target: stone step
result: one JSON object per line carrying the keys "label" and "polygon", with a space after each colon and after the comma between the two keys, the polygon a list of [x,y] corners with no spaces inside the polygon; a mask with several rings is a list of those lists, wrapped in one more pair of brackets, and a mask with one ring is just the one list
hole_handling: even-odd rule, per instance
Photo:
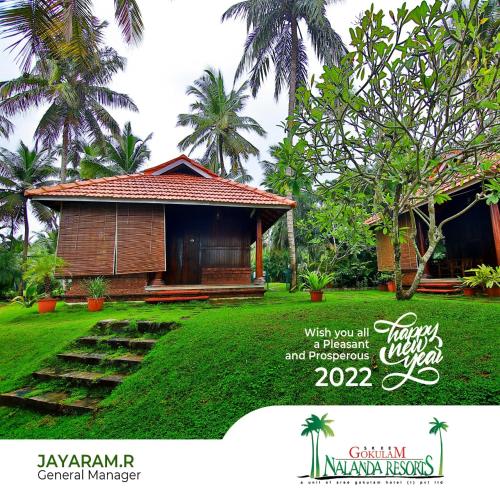
{"label": "stone step", "polygon": [[67,380],[78,383],[115,387],[121,383],[125,375],[121,374],[111,374],[107,375],[102,373],[85,371],[68,371],[62,372],[52,368],[45,369],[33,372],[33,377],[44,379],[56,379]]}
{"label": "stone step", "polygon": [[33,396],[26,396],[34,389],[29,387],[16,390],[8,393],[0,394],[0,405],[12,407],[20,407],[38,411],[56,414],[82,414],[96,411],[99,403],[102,400],[98,398],[85,398],[65,403],[64,400],[69,398],[70,394],[63,392],[49,392]]}
{"label": "stone step", "polygon": [[422,293],[436,293],[455,294],[461,292],[461,290],[460,289],[452,288],[429,288],[419,287],[418,289],[417,287],[417,292]]}
{"label": "stone step", "polygon": [[89,364],[98,364],[102,362],[110,364],[126,364],[135,366],[143,362],[144,356],[136,354],[130,353],[125,354],[118,357],[111,357],[102,353],[91,353],[69,352],[65,352],[56,355],[61,359]]}
{"label": "stone step", "polygon": [[134,349],[148,350],[153,348],[157,341],[157,339],[131,338],[121,338],[117,337],[107,338],[103,338],[99,336],[86,336],[78,339],[78,342],[87,345],[95,345],[101,342],[106,343],[111,346],[118,347],[126,347]]}
{"label": "stone step", "polygon": [[147,303],[162,303],[183,302],[197,300],[209,300],[209,295],[179,296],[166,296],[157,296],[146,298],[145,301]]}
{"label": "stone step", "polygon": [[103,361],[107,358],[106,354],[98,353],[89,353],[67,352],[56,354],[58,358],[68,361],[75,361],[87,364],[98,364]]}

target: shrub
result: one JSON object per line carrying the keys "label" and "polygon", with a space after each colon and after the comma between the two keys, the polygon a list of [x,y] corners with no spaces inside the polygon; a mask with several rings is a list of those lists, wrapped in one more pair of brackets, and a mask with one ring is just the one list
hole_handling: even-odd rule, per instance
{"label": "shrub", "polygon": [[318,271],[311,271],[304,273],[300,276],[304,281],[302,288],[307,290],[316,291],[320,291],[324,289],[328,284],[332,282],[334,278],[334,274],[321,273]]}
{"label": "shrub", "polygon": [[107,290],[108,286],[108,282],[103,276],[97,276],[99,277],[92,278],[85,281],[84,284],[87,291],[88,298],[94,298],[96,299],[105,297]]}

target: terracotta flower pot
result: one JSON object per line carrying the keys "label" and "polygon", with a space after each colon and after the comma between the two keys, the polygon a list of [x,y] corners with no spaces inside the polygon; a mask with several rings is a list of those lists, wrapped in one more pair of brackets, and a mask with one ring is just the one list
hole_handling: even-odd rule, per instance
{"label": "terracotta flower pot", "polygon": [[321,290],[310,290],[311,303],[312,302],[321,302],[323,299],[323,291]]}
{"label": "terracotta flower pot", "polygon": [[106,299],[102,298],[87,298],[88,306],[88,311],[90,312],[94,312],[101,311],[103,308],[104,300]]}
{"label": "terracotta flower pot", "polygon": [[387,283],[383,283],[385,284],[379,284],[377,287],[379,291],[388,291],[388,288]]}
{"label": "terracotta flower pot", "polygon": [[387,290],[390,292],[396,292],[396,286],[395,282],[391,280],[387,284]]}
{"label": "terracotta flower pot", "polygon": [[476,291],[474,288],[471,288],[467,287],[463,289],[464,296],[468,296],[470,297],[475,295]]}
{"label": "terracotta flower pot", "polygon": [[486,288],[487,293],[488,297],[500,297],[500,287],[494,287],[490,288]]}
{"label": "terracotta flower pot", "polygon": [[38,312],[41,314],[45,313],[54,312],[57,302],[57,300],[53,298],[43,298],[45,299],[40,299],[37,304],[38,306]]}

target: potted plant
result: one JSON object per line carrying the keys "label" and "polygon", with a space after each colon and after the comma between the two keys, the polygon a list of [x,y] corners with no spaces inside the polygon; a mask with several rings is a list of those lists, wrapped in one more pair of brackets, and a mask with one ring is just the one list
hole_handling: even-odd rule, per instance
{"label": "potted plant", "polygon": [[323,298],[323,290],[327,285],[333,281],[334,276],[333,274],[321,273],[318,271],[310,271],[301,275],[301,277],[304,281],[302,288],[309,290],[312,303],[313,302],[321,302]]}
{"label": "potted plant", "polygon": [[87,295],[88,311],[92,312],[96,312],[102,310],[108,286],[108,282],[101,276],[100,276],[85,281],[85,286],[87,290]]}
{"label": "potted plant", "polygon": [[378,290],[383,291],[388,291],[388,283],[392,281],[394,283],[392,279],[393,276],[392,273],[384,272],[380,272],[377,277],[377,281],[378,285],[377,286]]}
{"label": "potted plant", "polygon": [[[474,268],[464,271],[467,273],[471,273],[472,275],[461,278],[464,294],[469,296],[474,294],[474,290],[480,288],[486,291],[489,296],[500,296],[499,290],[500,276],[500,265],[495,268],[482,264]],[[472,289],[472,291],[468,290]]]}
{"label": "potted plant", "polygon": [[388,282],[387,280],[387,290],[390,292],[396,292],[396,286],[395,281],[396,280],[392,279],[392,275],[391,274],[391,278]]}
{"label": "potted plant", "polygon": [[56,271],[64,266],[64,260],[52,254],[43,253],[39,253],[32,256],[28,262],[24,277],[28,283],[44,287],[44,294],[38,298],[38,310],[40,314],[54,312],[58,300],[52,296],[52,287],[55,277]]}
{"label": "potted plant", "polygon": [[489,297],[500,297],[500,266],[496,266],[495,268],[490,266],[489,276],[487,278],[485,283],[486,291]]}
{"label": "potted plant", "polygon": [[44,294],[39,293],[37,284],[33,282],[27,282],[22,292],[22,295],[15,296],[11,301],[13,303],[17,303],[22,305],[27,308],[30,308],[42,298],[43,298]]}

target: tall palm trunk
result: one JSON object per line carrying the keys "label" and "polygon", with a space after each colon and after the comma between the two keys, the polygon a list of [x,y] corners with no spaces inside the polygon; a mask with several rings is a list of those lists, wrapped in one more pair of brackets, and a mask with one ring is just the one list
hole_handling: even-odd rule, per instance
{"label": "tall palm trunk", "polygon": [[218,143],[218,151],[219,161],[220,167],[219,165],[220,170],[219,174],[224,177],[226,176],[226,171],[224,163],[223,146],[223,142],[221,138],[219,136]]}
{"label": "tall palm trunk", "polygon": [[311,454],[311,466],[310,477],[313,478],[315,474],[315,455],[314,438],[314,434],[315,433],[311,432],[311,447],[312,445]]}
{"label": "tall palm trunk", "polygon": [[61,164],[60,177],[61,182],[65,183],[66,179],[69,150],[69,126],[67,122],[65,122],[63,127],[62,140]]}
{"label": "tall palm trunk", "polygon": [[443,448],[442,435],[441,430],[439,430],[440,444],[440,460],[439,471],[438,475],[441,476],[443,475]]}
{"label": "tall palm trunk", "polygon": [[[28,201],[26,197],[23,197],[23,212],[24,228],[23,251],[22,257],[23,271],[25,270],[28,253],[29,245],[29,236],[30,228],[29,230],[28,207]],[[22,294],[24,287],[24,280],[22,279],[20,283],[20,294]]]}
{"label": "tall palm trunk", "polygon": [[314,477],[318,478],[319,476],[320,478],[320,472],[319,453],[319,442],[320,434],[318,431],[316,441],[316,454],[315,452],[316,458],[316,462],[315,473]]}
{"label": "tall palm trunk", "polygon": [[[298,53],[298,28],[296,20],[292,15],[290,19],[291,31],[291,63],[290,72],[289,93],[288,114],[289,118],[288,127],[288,137],[292,139],[292,117],[295,111],[297,83]],[[292,209],[286,213],[287,232],[288,238],[291,273],[291,278],[290,291],[294,291],[297,287],[297,265],[295,239],[294,224],[294,214]],[[288,176],[292,175],[291,167],[289,166],[286,171]],[[288,191],[287,197],[292,199],[292,193]]]}

